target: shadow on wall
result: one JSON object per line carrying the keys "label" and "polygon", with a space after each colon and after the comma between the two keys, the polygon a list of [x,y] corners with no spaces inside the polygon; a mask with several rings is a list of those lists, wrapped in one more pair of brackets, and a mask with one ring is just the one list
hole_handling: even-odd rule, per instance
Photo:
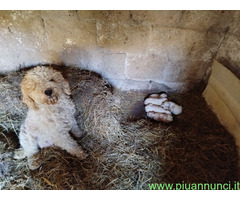
{"label": "shadow on wall", "polygon": [[[119,53],[109,53],[110,51],[106,49],[93,47],[88,48],[73,46],[64,49],[59,55],[59,62],[67,66],[76,66],[76,67],[96,72],[100,74],[112,84],[113,86],[123,90],[136,90],[144,92],[153,93],[164,91],[169,92],[174,91],[177,87],[180,91],[185,89],[183,88],[193,89],[195,86],[191,81],[185,80],[182,83],[178,82],[167,82],[165,83],[164,79],[160,79],[157,81],[151,78],[140,80],[129,79],[126,75],[126,67],[132,67],[125,64],[128,63],[128,58],[125,54]],[[167,64],[165,70],[159,71],[155,73],[168,73],[172,74],[172,68],[168,69]],[[182,72],[188,73],[186,66],[178,72],[180,76]],[[184,63],[182,62],[177,65],[188,65],[190,63]],[[141,59],[136,61],[141,65]],[[147,65],[145,71],[149,70]],[[182,66],[174,66],[179,68]],[[172,79],[175,79],[176,74]],[[148,73],[143,71],[142,73]]]}
{"label": "shadow on wall", "polygon": [[101,51],[96,48],[89,48],[87,49],[82,47],[74,46],[70,46],[72,47],[65,48],[59,55],[59,60],[67,66],[77,66],[77,67],[89,70],[93,70],[99,73],[100,73],[100,65],[101,67],[103,63],[103,59],[102,59],[104,55]]}

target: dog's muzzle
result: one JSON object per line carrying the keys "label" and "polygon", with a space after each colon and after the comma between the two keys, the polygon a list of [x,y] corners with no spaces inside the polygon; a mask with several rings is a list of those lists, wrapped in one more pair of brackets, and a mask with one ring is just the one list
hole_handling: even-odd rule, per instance
{"label": "dog's muzzle", "polygon": [[48,97],[47,100],[47,104],[53,104],[57,103],[58,99],[58,95],[55,93],[54,93],[52,88],[47,88],[44,92],[44,94]]}
{"label": "dog's muzzle", "polygon": [[49,88],[44,91],[44,92],[47,96],[51,97],[51,96],[53,92],[51,88]]}

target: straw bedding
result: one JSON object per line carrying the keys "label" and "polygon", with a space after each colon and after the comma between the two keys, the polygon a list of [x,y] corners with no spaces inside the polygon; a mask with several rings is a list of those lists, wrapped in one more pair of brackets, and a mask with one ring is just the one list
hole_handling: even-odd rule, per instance
{"label": "straw bedding", "polygon": [[41,150],[41,155],[44,163],[38,170],[30,171],[27,167],[26,159],[22,160],[14,160],[12,156],[15,149],[19,146],[17,137],[20,125],[24,119],[27,108],[21,101],[20,84],[26,70],[11,73],[0,77],[0,99],[1,103],[0,116],[0,189],[149,189],[148,184],[153,183],[198,183],[220,183],[238,180],[238,156],[233,137],[221,126],[215,116],[208,107],[199,93],[178,94],[169,93],[175,102],[183,106],[183,113],[175,118],[171,124],[165,124],[147,119],[143,110],[143,102],[148,93],[132,92],[125,92],[114,89],[96,73],[71,67],[55,66],[53,67],[61,71],[68,80],[72,91],[72,97],[77,109],[76,118],[79,124],[80,129],[84,132],[84,136],[79,142],[89,154],[89,158],[81,161],[62,150],[54,147]]}

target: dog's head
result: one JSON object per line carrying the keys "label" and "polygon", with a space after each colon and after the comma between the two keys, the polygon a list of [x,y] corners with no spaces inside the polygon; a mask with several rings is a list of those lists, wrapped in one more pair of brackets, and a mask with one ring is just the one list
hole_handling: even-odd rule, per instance
{"label": "dog's head", "polygon": [[38,66],[28,71],[23,80],[21,84],[21,89],[23,96],[23,102],[31,109],[38,110],[40,105],[47,104],[53,104],[57,103],[60,96],[63,95],[71,95],[70,88],[68,83],[63,77],[61,73],[51,68],[47,67],[40,67]]}

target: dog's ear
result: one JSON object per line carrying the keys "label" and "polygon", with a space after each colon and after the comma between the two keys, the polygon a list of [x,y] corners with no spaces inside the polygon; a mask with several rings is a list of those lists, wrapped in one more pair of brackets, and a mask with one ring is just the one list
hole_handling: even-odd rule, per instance
{"label": "dog's ear", "polygon": [[23,96],[23,101],[29,108],[34,110],[38,110],[39,108],[36,103],[30,96],[24,95]]}
{"label": "dog's ear", "polygon": [[63,90],[65,94],[70,95],[71,95],[71,92],[70,87],[68,82],[64,79],[64,81],[62,83]]}
{"label": "dog's ear", "polygon": [[23,97],[23,101],[28,107],[29,108],[34,110],[38,110],[39,108],[35,101],[29,96],[29,91],[33,90],[35,86],[34,86],[33,82],[32,84],[28,82],[26,78],[24,78],[21,84],[21,89]]}

